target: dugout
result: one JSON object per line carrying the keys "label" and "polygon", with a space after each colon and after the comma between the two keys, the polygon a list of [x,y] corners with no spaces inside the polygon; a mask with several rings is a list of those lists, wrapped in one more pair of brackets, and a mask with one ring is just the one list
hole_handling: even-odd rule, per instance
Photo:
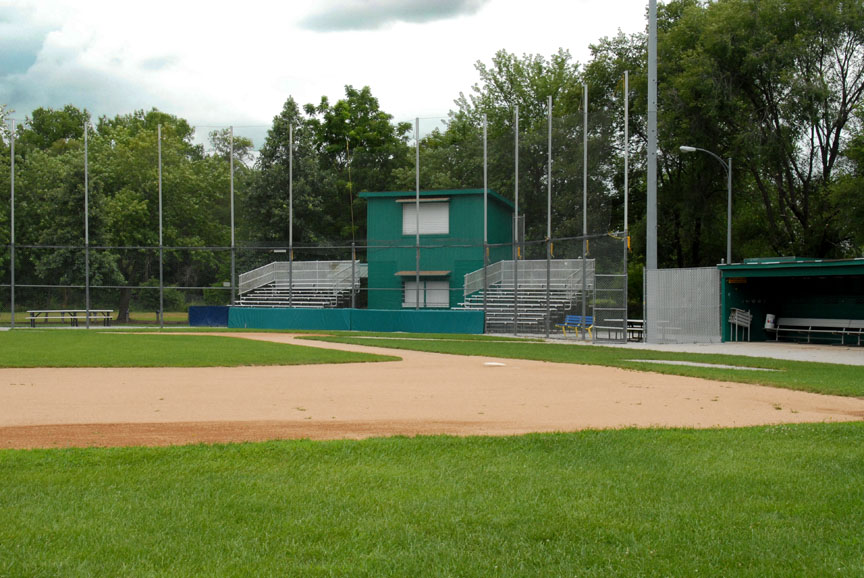
{"label": "dugout", "polygon": [[827,260],[786,257],[775,258],[747,259],[740,263],[717,266],[721,273],[721,316],[723,341],[729,341],[733,339],[728,321],[732,307],[750,311],[753,316],[751,327],[751,341],[763,341],[774,338],[774,334],[764,331],[767,314],[782,317],[839,319],[864,319],[864,258],[837,260]]}

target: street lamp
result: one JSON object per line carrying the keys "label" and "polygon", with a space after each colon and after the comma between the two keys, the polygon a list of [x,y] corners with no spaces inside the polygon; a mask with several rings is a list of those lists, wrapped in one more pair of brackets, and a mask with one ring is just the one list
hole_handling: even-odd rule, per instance
{"label": "street lamp", "polygon": [[723,166],[727,173],[727,245],[726,260],[727,264],[731,264],[732,260],[731,252],[732,244],[732,158],[728,157],[728,162],[723,160],[721,157],[714,153],[705,149],[689,146],[680,146],[679,148],[682,153],[690,153],[698,151],[706,153],[715,158]]}

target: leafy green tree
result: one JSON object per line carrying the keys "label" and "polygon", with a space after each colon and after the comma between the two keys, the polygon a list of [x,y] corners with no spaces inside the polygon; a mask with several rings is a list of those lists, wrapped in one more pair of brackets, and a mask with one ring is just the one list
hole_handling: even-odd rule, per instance
{"label": "leafy green tree", "polygon": [[[769,250],[775,253],[828,257],[844,255],[849,247],[840,227],[841,208],[834,203],[830,194],[843,147],[855,120],[852,115],[864,95],[864,8],[861,4],[830,0],[728,0],[704,5],[693,2],[672,2],[666,8],[670,17],[660,37],[663,75],[660,90],[667,107],[661,113],[667,143],[698,145],[734,158],[737,237],[744,239],[744,250]],[[712,184],[701,183],[701,190],[715,191],[703,206],[720,204],[723,172],[712,168]],[[686,161],[707,174],[712,158],[696,158]]]}
{"label": "leafy green tree", "polygon": [[329,174],[321,168],[317,155],[317,144],[314,133],[293,98],[287,98],[280,114],[276,116],[261,149],[243,206],[245,228],[242,236],[258,244],[287,247],[291,209],[289,201],[291,150],[290,146],[292,126],[294,143],[293,158],[293,197],[294,241],[305,244],[325,244],[328,240],[328,233],[336,228],[336,216],[325,211],[325,191],[332,187],[328,182]]}
{"label": "leafy green tree", "polygon": [[58,110],[41,107],[33,111],[31,116],[27,118],[25,124],[20,127],[18,136],[19,142],[15,144],[20,146],[22,151],[37,150],[47,151],[53,148],[57,152],[61,151],[67,144],[83,138],[84,126],[90,119],[89,113],[70,104]]}
{"label": "leafy green tree", "polygon": [[864,114],[864,109],[860,108],[857,112],[858,121],[852,137],[842,152],[845,163],[843,173],[834,181],[831,192],[831,201],[835,206],[843,208],[839,216],[842,237],[848,240],[847,254],[857,256],[864,255],[864,193],[864,132],[861,121]]}
{"label": "leafy green tree", "polygon": [[[33,116],[40,121],[34,125],[29,120],[20,127],[16,136],[21,142],[22,153],[18,155],[19,147],[16,141],[16,242],[20,246],[41,245],[46,249],[22,249],[16,252],[16,281],[21,284],[72,285],[84,285],[85,256],[84,156],[83,133],[87,113],[68,106],[62,111],[41,110]],[[120,280],[114,255],[105,252],[93,251],[90,256],[92,270],[91,283],[113,285]],[[90,201],[91,245],[101,245],[98,230],[99,215],[98,202]],[[59,304],[65,307],[75,292],[64,286],[60,291]],[[70,122],[70,118],[82,123],[79,130]],[[45,299],[59,299],[46,293]]]}
{"label": "leafy green tree", "polygon": [[[185,120],[153,109],[148,112],[138,111],[133,114],[100,119],[93,143],[93,189],[102,209],[99,229],[107,245],[130,248],[116,250],[117,267],[125,285],[136,286],[147,280],[158,276],[158,254],[156,250],[139,247],[158,247],[158,126],[162,126],[163,246],[185,247],[226,246],[230,241],[225,217],[230,189],[228,164],[220,156],[202,157],[199,148],[192,143],[194,130]],[[195,286],[212,283],[215,277],[224,273],[224,260],[209,250],[173,250],[165,254],[166,281]],[[118,303],[119,319],[128,319],[132,289],[122,289]]]}
{"label": "leafy green tree", "polygon": [[[553,98],[553,114],[557,119],[554,129],[553,146],[558,147],[553,155],[553,213],[553,222],[558,228],[552,235],[575,234],[574,221],[567,219],[572,215],[576,189],[581,190],[581,184],[565,176],[565,166],[582,157],[574,147],[581,149],[581,136],[573,147],[572,132],[576,127],[576,115],[582,108],[582,91],[580,66],[572,61],[569,52],[561,50],[547,59],[539,55],[525,55],[521,58],[502,50],[494,56],[490,65],[480,62],[474,64],[480,78],[468,95],[461,93],[456,101],[457,109],[451,116],[448,132],[473,150],[478,174],[482,174],[482,117],[486,116],[490,155],[489,180],[491,188],[512,199],[514,195],[514,110],[519,106],[520,148],[520,213],[525,214],[527,237],[537,239],[545,237],[546,225],[546,193],[548,174],[548,96]],[[456,174],[467,172],[457,167]]]}
{"label": "leafy green tree", "polygon": [[[640,40],[621,36],[593,47],[595,59],[587,68],[572,61],[569,52],[560,50],[547,59],[539,55],[516,56],[503,50],[495,54],[490,65],[479,61],[475,66],[481,79],[468,95],[460,94],[445,130],[427,135],[421,145],[421,184],[462,183],[474,176],[473,187],[482,181],[482,120],[487,117],[489,186],[511,199],[515,199],[515,110],[519,110],[519,169],[520,213],[526,218],[526,238],[537,240],[546,237],[547,219],[547,190],[551,177],[553,237],[577,236],[582,234],[584,144],[584,82],[589,82],[588,147],[588,232],[595,233],[623,228],[623,157],[620,142],[623,138],[622,82],[624,70],[642,57]],[[549,176],[549,115],[548,100],[552,97],[552,172]]]}
{"label": "leafy green tree", "polygon": [[[0,191],[10,191],[11,163],[11,148],[10,144],[11,134],[11,128],[8,123],[11,113],[5,104],[0,104]],[[0,283],[8,283],[8,269],[10,257],[10,252],[4,248],[10,242],[10,208],[9,203],[0,202],[0,245],[5,249],[0,251],[0,279],[4,279]]]}
{"label": "leafy green tree", "polygon": [[9,145],[11,134],[11,128],[9,124],[11,116],[13,111],[10,110],[6,104],[0,104],[0,146],[8,147]]}
{"label": "leafy green tree", "polygon": [[625,73],[629,72],[629,96],[628,100],[629,128],[627,152],[628,156],[629,227],[637,254],[644,255],[644,221],[646,202],[646,123],[647,79],[645,74],[647,59],[646,35],[642,33],[627,35],[620,32],[616,36],[603,38],[590,46],[591,58],[584,68],[583,80],[589,87],[589,115],[598,120],[592,129],[598,136],[591,144],[603,145],[591,147],[598,154],[591,169],[606,183],[606,208],[598,215],[608,215],[607,230],[615,231],[624,229],[624,121]]}
{"label": "leafy green tree", "polygon": [[[136,305],[147,311],[151,311],[157,313],[157,320],[160,310],[159,278],[151,278],[141,284],[141,288],[136,290],[134,296]],[[174,312],[187,310],[185,294],[175,287],[163,285],[161,300],[161,304],[164,311]]]}
{"label": "leafy green tree", "polygon": [[344,98],[332,104],[324,96],[318,105],[308,104],[303,108],[308,118],[306,123],[314,138],[314,150],[318,157],[322,170],[332,172],[335,177],[335,191],[325,198],[325,210],[336,218],[334,230],[329,232],[335,238],[347,239],[365,236],[365,204],[356,194],[360,192],[390,190],[394,187],[394,171],[411,163],[406,137],[412,129],[410,123],[393,123],[393,117],[381,110],[378,102],[368,86],[358,90],[347,84]]}
{"label": "leafy green tree", "polygon": [[322,246],[365,238],[365,204],[357,195],[363,191],[392,190],[396,187],[398,172],[411,163],[410,151],[405,141],[410,124],[392,124],[392,116],[382,111],[368,86],[359,90],[347,85],[345,98],[333,104],[324,96],[318,105],[307,104],[302,111],[292,97],[288,99],[273,124],[262,147],[244,204],[249,239],[272,245],[287,246],[289,223],[289,157],[289,127],[293,127],[293,148],[294,241]]}
{"label": "leafy green tree", "polygon": [[253,142],[250,138],[234,135],[232,139],[231,128],[225,128],[223,129],[211,131],[208,136],[216,155],[225,160],[230,160],[233,153],[235,164],[239,163],[244,166],[250,165],[253,160]]}

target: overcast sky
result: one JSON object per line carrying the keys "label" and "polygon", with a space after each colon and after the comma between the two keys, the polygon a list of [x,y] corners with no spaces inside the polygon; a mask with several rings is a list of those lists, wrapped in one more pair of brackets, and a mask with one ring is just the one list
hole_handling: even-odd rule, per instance
{"label": "overcast sky", "polygon": [[41,106],[57,108],[69,104],[88,109],[93,116],[124,114],[153,107],[182,117],[199,127],[235,125],[259,143],[261,131],[251,127],[268,127],[289,95],[301,104],[318,102],[323,94],[334,101],[344,96],[344,85],[370,86],[382,109],[399,120],[446,115],[461,91],[467,93],[478,78],[474,65],[478,59],[488,63],[499,48],[517,54],[539,54],[547,56],[565,47],[579,63],[589,60],[589,45],[606,36],[644,31],[647,0],[332,0],[267,2],[255,0],[240,2],[176,0],[0,0],[0,104],[8,105],[19,120]]}

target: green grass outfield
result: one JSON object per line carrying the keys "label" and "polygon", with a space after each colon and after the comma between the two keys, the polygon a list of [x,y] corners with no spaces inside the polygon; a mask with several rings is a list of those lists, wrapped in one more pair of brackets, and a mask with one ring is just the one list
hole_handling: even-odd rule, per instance
{"label": "green grass outfield", "polygon": [[[25,576],[689,576],[864,576],[864,422],[708,430],[653,429],[547,434],[500,438],[421,437],[322,442],[300,441],[180,447],[0,451],[0,577]],[[311,363],[372,359],[376,357],[216,336],[123,334],[113,331],[24,331],[0,332],[0,366],[182,366]],[[667,353],[447,336],[400,336],[399,340],[339,335],[336,339],[378,346],[613,366],[760,383],[861,396],[861,368],[740,357]],[[781,369],[776,373],[632,364],[632,357],[689,360]]]}
{"label": "green grass outfield", "polygon": [[299,441],[163,448],[65,449],[0,452],[0,576],[412,576],[517,577],[604,576],[864,576],[864,423],[848,423],[717,430],[627,430],[496,438],[423,437],[321,442]]}
{"label": "green grass outfield", "polygon": [[[344,335],[330,337],[308,337],[332,342],[360,344],[387,348],[515,359],[525,359],[551,362],[608,366],[641,371],[688,376],[717,380],[756,384],[827,394],[860,397],[864,396],[864,367],[844,365],[713,354],[700,354],[602,346],[580,345],[511,340],[459,340],[453,336],[434,338],[427,336],[404,336],[387,338]],[[710,368],[637,362],[633,359],[685,361],[755,368],[771,369],[776,371],[750,371],[738,369]],[[578,375],[578,369],[574,368],[574,375]]]}
{"label": "green grass outfield", "polygon": [[122,333],[118,331],[50,330],[28,330],[0,332],[0,367],[213,367],[220,366],[321,364],[384,361],[398,360],[396,356],[384,356],[329,350],[313,347],[248,340],[222,336],[164,335],[149,333]]}

